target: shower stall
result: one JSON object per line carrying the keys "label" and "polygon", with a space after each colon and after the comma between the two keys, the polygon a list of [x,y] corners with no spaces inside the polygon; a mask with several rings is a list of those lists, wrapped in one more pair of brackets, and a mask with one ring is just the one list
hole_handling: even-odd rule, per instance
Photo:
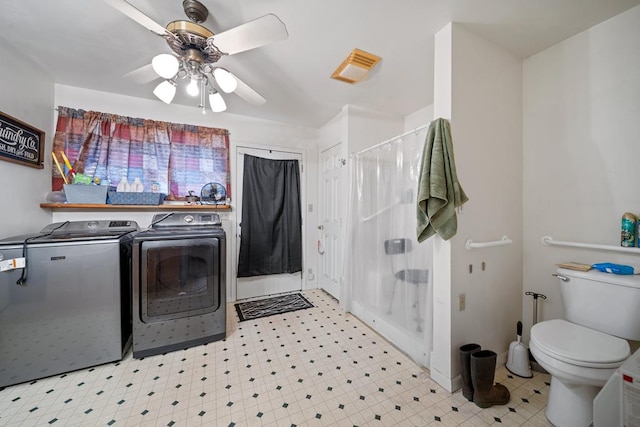
{"label": "shower stall", "polygon": [[416,199],[420,164],[426,133],[425,129],[403,135],[352,155],[351,197],[349,207],[348,239],[346,243],[345,285],[341,300],[346,311],[351,312],[398,347],[420,365],[429,367],[433,333],[432,284],[433,245],[430,240],[418,244],[416,237]]}

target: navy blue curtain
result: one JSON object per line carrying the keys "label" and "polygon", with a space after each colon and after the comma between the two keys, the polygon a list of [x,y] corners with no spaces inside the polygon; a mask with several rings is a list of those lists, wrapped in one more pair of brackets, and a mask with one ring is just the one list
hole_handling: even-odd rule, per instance
{"label": "navy blue curtain", "polygon": [[302,272],[302,223],[300,193],[300,181],[299,164],[297,160],[274,160],[257,157],[245,154],[242,197],[242,211],[241,238],[237,277],[247,277],[272,274]]}

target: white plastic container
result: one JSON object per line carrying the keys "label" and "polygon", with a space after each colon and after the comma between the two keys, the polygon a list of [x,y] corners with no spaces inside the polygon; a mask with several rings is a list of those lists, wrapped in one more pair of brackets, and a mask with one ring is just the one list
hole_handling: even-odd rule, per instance
{"label": "white plastic container", "polygon": [[127,177],[123,176],[116,188],[117,193],[118,192],[130,192],[131,190],[131,185],[128,181]]}
{"label": "white plastic container", "polygon": [[144,190],[144,186],[142,182],[141,183],[140,178],[136,177],[131,185],[130,191],[133,192],[143,192]]}
{"label": "white plastic container", "polygon": [[594,399],[594,427],[611,427],[636,426],[640,424],[640,414],[637,409],[640,404],[640,350],[637,350],[634,354],[627,359],[621,367],[617,369]]}

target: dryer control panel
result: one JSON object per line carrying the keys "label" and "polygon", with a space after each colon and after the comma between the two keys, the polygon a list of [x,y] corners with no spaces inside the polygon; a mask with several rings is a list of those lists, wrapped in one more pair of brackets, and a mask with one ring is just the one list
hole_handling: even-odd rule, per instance
{"label": "dryer control panel", "polygon": [[219,214],[210,212],[204,213],[172,212],[174,213],[162,214],[158,214],[154,215],[151,225],[152,228],[156,229],[182,227],[202,227],[221,226],[221,220]]}

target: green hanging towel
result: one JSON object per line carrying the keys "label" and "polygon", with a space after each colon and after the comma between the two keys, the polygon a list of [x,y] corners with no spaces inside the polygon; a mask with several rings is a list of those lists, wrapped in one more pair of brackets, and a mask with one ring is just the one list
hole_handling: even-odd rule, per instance
{"label": "green hanging towel", "polygon": [[440,118],[431,122],[428,131],[422,158],[418,186],[417,209],[417,241],[421,242],[437,233],[445,240],[448,240],[457,233],[457,222],[456,209],[466,202],[468,198],[458,182],[454,159],[450,126],[447,120]]}

